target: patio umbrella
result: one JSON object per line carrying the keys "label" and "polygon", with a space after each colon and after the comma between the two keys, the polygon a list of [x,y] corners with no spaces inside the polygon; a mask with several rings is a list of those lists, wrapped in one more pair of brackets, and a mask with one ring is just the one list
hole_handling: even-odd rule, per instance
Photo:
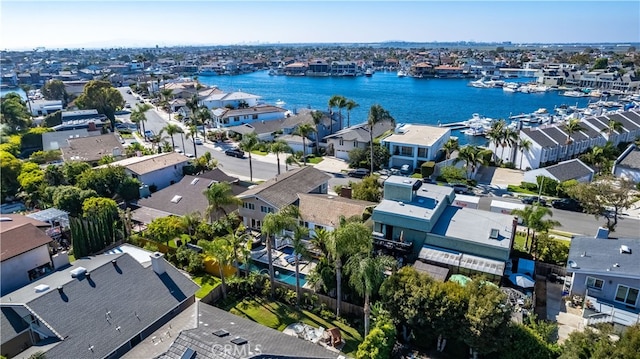
{"label": "patio umbrella", "polygon": [[464,275],[458,274],[453,274],[449,279],[449,281],[458,283],[459,284],[462,286],[466,286],[472,279]]}
{"label": "patio umbrella", "polygon": [[509,276],[509,280],[514,284],[522,288],[533,288],[535,284],[535,280],[528,276],[524,274],[518,273],[514,273]]}

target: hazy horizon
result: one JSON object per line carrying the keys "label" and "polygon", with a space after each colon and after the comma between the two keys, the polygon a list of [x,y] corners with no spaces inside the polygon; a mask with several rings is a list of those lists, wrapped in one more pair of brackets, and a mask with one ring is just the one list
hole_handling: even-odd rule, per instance
{"label": "hazy horizon", "polygon": [[425,43],[450,42],[567,44],[572,43],[640,43],[640,1],[410,1],[400,2],[378,1],[172,1],[114,1],[110,0],[66,1],[28,1],[1,0],[0,17],[1,49],[23,50],[41,47],[49,48],[162,47],[190,46],[303,44],[411,42]]}

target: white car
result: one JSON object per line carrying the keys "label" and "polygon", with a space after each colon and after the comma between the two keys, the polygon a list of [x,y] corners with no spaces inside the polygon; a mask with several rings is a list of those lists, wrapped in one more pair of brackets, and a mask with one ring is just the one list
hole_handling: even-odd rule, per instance
{"label": "white car", "polygon": [[190,153],[185,153],[185,156],[189,158],[195,158],[195,155]]}
{"label": "white car", "polygon": [[198,145],[202,145],[203,143],[202,139],[198,138],[195,138],[194,141],[195,144]]}
{"label": "white car", "polygon": [[176,153],[183,153],[182,149],[178,147],[175,147],[174,150]]}

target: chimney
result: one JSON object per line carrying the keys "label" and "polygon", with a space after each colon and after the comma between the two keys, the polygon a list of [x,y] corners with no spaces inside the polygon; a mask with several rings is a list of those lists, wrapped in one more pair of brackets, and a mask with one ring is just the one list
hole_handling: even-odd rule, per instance
{"label": "chimney", "polygon": [[340,193],[340,197],[348,198],[351,199],[352,197],[352,188],[350,187],[342,187]]}
{"label": "chimney", "polygon": [[97,127],[95,123],[96,122],[90,121],[92,122],[88,122],[88,130],[89,132],[94,131],[98,130],[97,129]]}
{"label": "chimney", "polygon": [[160,275],[165,273],[163,254],[159,252],[155,252],[150,255],[152,264],[153,271],[157,274]]}

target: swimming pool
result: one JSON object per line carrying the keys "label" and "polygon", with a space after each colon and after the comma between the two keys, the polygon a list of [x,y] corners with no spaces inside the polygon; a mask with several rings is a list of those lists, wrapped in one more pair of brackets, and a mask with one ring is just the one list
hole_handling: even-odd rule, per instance
{"label": "swimming pool", "polygon": [[285,246],[278,250],[288,255],[292,255],[294,252],[294,251],[293,247]]}
{"label": "swimming pool", "polygon": [[[274,269],[276,273],[276,280],[294,286],[296,285],[296,281],[295,272],[275,267]],[[250,264],[250,271],[255,272],[266,274],[268,275],[268,265],[264,263],[259,262],[255,262]],[[304,274],[300,273],[299,276],[300,286],[302,287],[306,282],[306,278]],[[244,265],[240,265],[240,269],[244,269]]]}

